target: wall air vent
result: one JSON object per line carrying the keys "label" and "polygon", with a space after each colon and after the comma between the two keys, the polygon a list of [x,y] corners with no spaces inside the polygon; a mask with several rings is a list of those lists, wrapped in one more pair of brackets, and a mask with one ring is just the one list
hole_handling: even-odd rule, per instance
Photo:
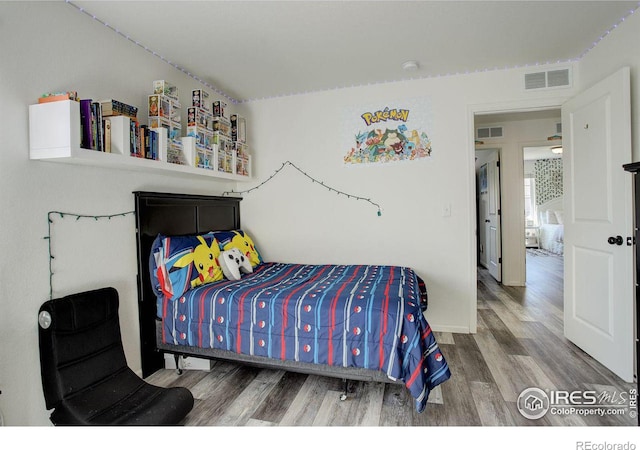
{"label": "wall air vent", "polygon": [[529,90],[530,89],[538,89],[546,87],[546,72],[539,72],[537,73],[533,73],[525,74],[525,89]]}
{"label": "wall air vent", "polygon": [[555,70],[547,72],[547,83],[548,87],[554,87],[569,86],[570,82],[569,77],[569,69],[563,69],[561,70]]}
{"label": "wall air vent", "polygon": [[476,137],[479,139],[494,138],[499,138],[503,137],[503,128],[500,126],[493,127],[483,127],[477,129]]}
{"label": "wall air vent", "polygon": [[571,75],[570,71],[567,67],[566,69],[553,70],[544,72],[538,72],[525,74],[524,78],[525,90],[540,89],[550,88],[569,87],[571,84]]}

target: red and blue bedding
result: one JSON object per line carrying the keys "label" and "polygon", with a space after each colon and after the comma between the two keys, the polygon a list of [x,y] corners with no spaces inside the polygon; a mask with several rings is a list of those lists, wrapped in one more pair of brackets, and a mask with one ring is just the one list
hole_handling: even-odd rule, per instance
{"label": "red and blue bedding", "polygon": [[[392,380],[402,380],[414,398],[417,412],[424,411],[430,390],[450,378],[450,369],[421,310],[422,282],[412,269],[397,266],[345,265],[309,265],[259,262],[250,274],[245,274],[237,281],[224,279],[200,285],[169,295],[156,285],[155,290],[158,297],[158,313],[162,320],[162,338],[165,343],[219,349],[244,354],[333,366],[356,367],[382,371]],[[159,273],[152,260],[153,277]]]}

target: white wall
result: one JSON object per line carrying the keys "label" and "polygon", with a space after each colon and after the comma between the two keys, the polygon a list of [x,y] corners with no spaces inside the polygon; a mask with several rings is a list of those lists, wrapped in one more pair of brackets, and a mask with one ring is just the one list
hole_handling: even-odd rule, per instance
{"label": "white wall", "polygon": [[632,156],[632,161],[640,161],[640,52],[637,47],[640,40],[640,11],[636,10],[634,14],[626,18],[625,21],[588,53],[579,63],[579,89],[584,90],[625,66],[630,66],[631,92]]}
{"label": "white wall", "polygon": [[[50,425],[41,389],[37,331],[37,315],[39,306],[49,298],[49,278],[47,236],[47,212],[54,210],[91,215],[110,214],[134,210],[134,190],[167,191],[218,195],[235,185],[227,182],[203,181],[125,171],[33,161],[28,159],[28,108],[44,91],[75,90],[84,98],[115,98],[140,107],[139,116],[146,122],[146,100],[155,79],[166,79],[176,83],[181,93],[203,86],[62,2],[1,2],[0,10],[0,56],[1,124],[3,138],[0,142],[0,250],[2,257],[0,264],[0,388],[0,407],[7,425]],[[60,296],[86,289],[111,285],[119,289],[123,339],[128,362],[134,370],[140,371],[136,276],[135,220],[132,215],[101,222],[55,218],[53,226],[54,296]]]}
{"label": "white wall", "polygon": [[[318,263],[334,262],[394,264],[412,266],[426,281],[429,289],[430,305],[426,316],[434,329],[467,332],[475,327],[476,268],[473,112],[501,112],[533,107],[558,105],[573,92],[569,89],[531,93],[523,90],[523,70],[505,70],[495,72],[383,84],[252,102],[246,105],[251,115],[251,134],[256,147],[255,172],[259,180],[268,178],[288,159],[326,184],[348,193],[372,199],[383,206],[383,214],[378,218],[370,205],[330,193],[288,167],[259,189],[247,194],[243,203],[243,221],[250,225],[267,259]],[[343,118],[346,111],[372,105],[393,107],[413,98],[421,98],[430,103],[433,114],[433,128],[430,132],[433,151],[430,158],[413,162],[344,167],[343,157],[354,139],[343,132]],[[522,171],[522,156],[510,160],[508,168]],[[451,216],[443,217],[443,208],[451,206]]]}

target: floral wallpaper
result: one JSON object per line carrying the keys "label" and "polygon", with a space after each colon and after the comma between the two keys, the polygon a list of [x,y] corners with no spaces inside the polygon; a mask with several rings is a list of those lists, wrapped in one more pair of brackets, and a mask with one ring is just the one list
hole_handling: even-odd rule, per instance
{"label": "floral wallpaper", "polygon": [[536,204],[540,205],[563,195],[563,163],[562,158],[556,158],[554,159],[546,159],[536,160],[534,164]]}

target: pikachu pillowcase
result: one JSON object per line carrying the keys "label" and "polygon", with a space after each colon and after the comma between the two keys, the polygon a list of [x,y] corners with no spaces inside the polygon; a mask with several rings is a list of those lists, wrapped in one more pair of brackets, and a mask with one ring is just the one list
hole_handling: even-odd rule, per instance
{"label": "pikachu pillowcase", "polygon": [[153,288],[156,296],[171,299],[178,298],[190,289],[206,284],[216,282],[224,279],[223,271],[219,264],[220,246],[213,234],[203,234],[205,235],[181,236],[168,236],[158,235],[152,245],[150,260],[150,272]]}

